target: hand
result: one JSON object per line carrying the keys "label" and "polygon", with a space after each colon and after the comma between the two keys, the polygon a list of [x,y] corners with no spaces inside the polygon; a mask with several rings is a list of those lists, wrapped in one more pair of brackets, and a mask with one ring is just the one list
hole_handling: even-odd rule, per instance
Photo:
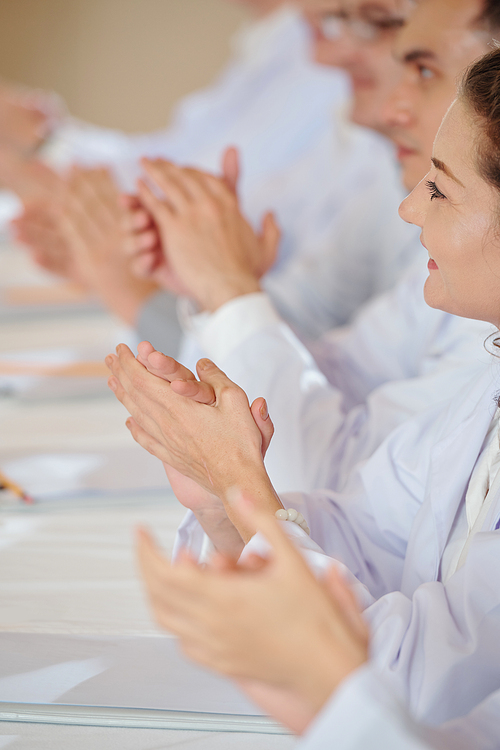
{"label": "hand", "polygon": [[74,167],[70,173],[60,217],[61,230],[78,275],[84,284],[101,299],[103,303],[129,325],[134,325],[139,311],[145,300],[158,288],[150,282],[139,281],[132,272],[129,261],[121,252],[123,211],[118,204],[118,190],[108,169],[84,169]]}
{"label": "hand", "polygon": [[[238,559],[244,545],[242,539],[228,518],[222,502],[217,496],[204,489],[191,479],[186,477],[164,462],[164,467],[171,486],[177,498],[183,506],[193,511],[199,522],[217,549]],[[192,372],[171,358],[155,350],[148,341],[139,343],[137,359],[153,374],[171,383],[172,389],[177,393],[202,404],[213,405],[216,401],[215,391],[209,384],[198,381]],[[261,434],[262,442],[262,459],[265,456],[274,432],[274,426],[269,416],[266,401],[262,397],[255,399],[249,409]],[[129,419],[129,426],[136,440],[141,443],[148,440],[148,436],[143,434],[140,438],[143,429]]]}
{"label": "hand", "polygon": [[15,151],[25,153],[34,150],[49,136],[54,124],[54,120],[59,114],[59,107],[54,96],[34,91],[27,91],[19,87],[8,84],[0,84],[0,143]]}
{"label": "hand", "polygon": [[[123,227],[125,236],[124,243],[124,251],[130,257],[133,269],[138,278],[149,278],[153,280],[160,286],[178,295],[190,296],[190,292],[173,270],[169,264],[167,248],[162,245],[162,240],[159,229],[152,216],[143,205],[138,197],[133,195],[122,195],[121,204],[126,213]],[[237,149],[230,147],[224,151],[222,161],[222,173],[221,178],[231,192],[236,196],[239,177],[239,157]]]}
{"label": "hand", "polygon": [[26,206],[33,201],[52,200],[61,193],[64,185],[64,179],[51,168],[36,158],[28,158],[4,145],[0,144],[0,186],[13,191]]}
{"label": "hand", "polygon": [[262,506],[273,512],[281,507],[264,467],[262,456],[262,436],[253,419],[245,393],[233,383],[210,360],[200,360],[197,367],[202,392],[206,393],[206,385],[212,386],[215,394],[215,403],[210,407],[176,392],[178,388],[182,391],[193,386],[190,382],[172,384],[148,372],[127,347],[121,344],[117,349],[118,357],[111,355],[105,360],[112,373],[109,384],[134,419],[127,424],[134,438],[154,455],[222,500],[226,513],[246,543],[255,531],[243,525],[231,506],[231,490],[251,487]]}
{"label": "hand", "polygon": [[32,259],[37,265],[54,274],[87,289],[86,281],[81,275],[61,226],[59,205],[44,200],[32,202],[26,206],[22,215],[10,223],[13,234],[17,241],[25,245],[29,251]]}
{"label": "hand", "polygon": [[[186,654],[201,664],[238,680],[264,708],[295,731],[303,731],[311,719],[318,713],[341,682],[368,659],[368,630],[352,593],[333,566],[322,581],[316,580],[304,560],[275,520],[267,514],[247,506],[239,511],[264,535],[271,546],[270,557],[266,560],[252,558],[242,567],[217,554],[211,567],[201,569],[185,552],[172,568],[146,530],[139,533],[138,546],[139,563],[155,617],[160,626],[177,635]],[[285,704],[290,698],[292,711]]]}
{"label": "hand", "polygon": [[[260,290],[259,279],[272,265],[276,256],[279,238],[279,231],[271,213],[264,217],[261,236],[257,236],[240,212],[234,188],[227,178],[220,178],[192,169],[181,169],[168,162],[159,160],[142,160],[146,175],[165,196],[162,201],[144,180],[139,182],[139,198],[147,213],[142,213],[135,217],[135,226],[142,225],[143,231],[132,245],[138,252],[141,270],[159,272],[163,264],[164,284],[174,291],[186,293],[195,298],[201,307],[213,311],[233,297]],[[229,159],[229,151],[225,159],[226,169],[230,163],[234,174],[234,156]],[[164,260],[160,260],[159,251],[161,247]],[[153,247],[148,251],[148,241]]]}

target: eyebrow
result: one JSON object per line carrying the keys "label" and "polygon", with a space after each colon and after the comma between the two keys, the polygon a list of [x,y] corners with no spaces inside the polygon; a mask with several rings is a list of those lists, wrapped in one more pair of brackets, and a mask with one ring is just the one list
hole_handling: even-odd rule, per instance
{"label": "eyebrow", "polygon": [[404,63],[410,63],[415,62],[421,60],[435,60],[437,55],[429,50],[421,49],[416,49],[404,55],[402,61]]}
{"label": "eyebrow", "polygon": [[461,181],[456,177],[453,174],[445,164],[440,160],[436,158],[432,157],[431,160],[435,168],[447,175],[451,179],[453,180],[462,187],[465,187]]}

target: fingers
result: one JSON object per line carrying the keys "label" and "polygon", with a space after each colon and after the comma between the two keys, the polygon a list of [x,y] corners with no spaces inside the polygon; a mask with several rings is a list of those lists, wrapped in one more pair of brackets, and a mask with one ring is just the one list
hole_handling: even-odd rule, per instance
{"label": "fingers", "polygon": [[137,183],[137,187],[140,200],[153,217],[156,222],[161,226],[161,222],[173,216],[175,212],[174,206],[169,201],[160,199],[147,183],[140,178]]}
{"label": "fingers", "polygon": [[189,170],[180,168],[164,160],[152,160],[142,159],[141,163],[146,174],[163,193],[166,199],[172,206],[176,212],[182,212],[189,201],[193,198],[199,197],[199,188],[196,182],[189,173]]}
{"label": "fingers", "polygon": [[163,255],[162,257],[161,251],[152,250],[140,253],[131,259],[131,268],[134,275],[140,279],[148,279],[154,277],[155,272],[162,262]]}
{"label": "fingers", "polygon": [[276,261],[281,237],[281,231],[272,212],[267,212],[263,218],[260,238],[262,251],[262,262],[261,275],[270,270]]}
{"label": "fingers", "polygon": [[146,341],[141,341],[138,345],[137,349],[138,353],[137,357],[138,361],[146,367],[147,367],[147,361],[149,354],[155,351],[154,347],[150,342]]}
{"label": "fingers", "polygon": [[138,355],[137,359],[147,368],[149,372],[170,382],[174,380],[195,380],[194,374],[187,368],[178,362],[173,358],[163,354],[155,349],[150,342],[144,341],[138,345]]}
{"label": "fingers", "polygon": [[262,457],[265,458],[266,453],[274,433],[274,425],[269,415],[267,404],[264,398],[258,397],[252,404],[250,408],[253,418],[261,433],[262,439]]}
{"label": "fingers", "polygon": [[69,188],[69,210],[74,212],[80,218],[80,222],[85,222],[90,226],[106,227],[115,226],[121,217],[121,210],[118,204],[118,191],[108,169],[96,169],[90,170],[77,167],[73,167],[70,173],[68,182]]}
{"label": "fingers", "polygon": [[214,175],[189,167],[179,167],[164,160],[158,159],[154,161],[142,160],[143,167],[150,178],[164,194],[167,201],[176,213],[181,214],[194,203],[201,205],[207,198],[235,202],[235,184],[238,177],[238,167],[237,152],[233,150],[228,153],[227,159],[228,179],[224,175],[223,179]]}
{"label": "fingers", "polygon": [[163,462],[167,462],[170,459],[170,455],[162,443],[152,436],[144,429],[131,417],[125,423],[133,438],[139,445],[151,454]]}
{"label": "fingers", "polygon": [[123,242],[124,252],[130,257],[136,256],[146,252],[154,251],[158,249],[161,253],[161,240],[157,229],[155,227],[151,228],[147,228],[141,231],[133,232],[125,230],[125,236]]}
{"label": "fingers", "polygon": [[203,614],[204,604],[203,595],[206,590],[205,576],[199,566],[193,563],[192,558],[186,559],[181,556],[177,561],[175,566],[163,555],[152,536],[144,528],[137,531],[137,555],[140,569],[157,620],[162,626],[179,635],[189,635],[198,630],[200,618]]}
{"label": "fingers", "polygon": [[138,196],[130,194],[120,194],[118,197],[118,206],[124,211],[123,222],[123,230],[129,232],[137,232],[142,231],[153,226],[154,222],[150,214],[141,203]]}
{"label": "fingers", "polygon": [[233,572],[238,570],[238,564],[236,560],[220,552],[216,551],[211,557],[208,565],[210,569],[215,571],[222,572],[226,572],[230,571]]}
{"label": "fingers", "polygon": [[[160,422],[166,425],[171,418],[171,412],[169,406],[170,387],[168,383],[149,373],[141,363],[137,361],[129,348],[122,344],[117,347],[117,356],[109,354],[105,361],[112,374],[108,381],[109,386],[133,418],[149,435],[163,443]],[[171,455],[164,455],[162,460],[172,463]]]}
{"label": "fingers", "polygon": [[213,388],[207,384],[197,381],[193,373],[175,360],[155,350],[151,344],[145,341],[140,343],[138,347],[138,360],[153,374],[166,380],[171,383],[173,392],[202,404],[213,405],[216,400]]}
{"label": "fingers", "polygon": [[198,375],[201,382],[208,384],[213,390],[215,394],[217,404],[220,405],[220,398],[229,392],[245,400],[248,406],[248,401],[243,390],[227,377],[224,372],[217,367],[211,360],[205,358],[198,361],[196,366]]}
{"label": "fingers", "polygon": [[202,404],[213,406],[216,402],[216,396],[214,390],[210,385],[194,380],[176,380],[178,379],[172,381],[171,385],[172,391],[180,395]]}
{"label": "fingers", "polygon": [[238,561],[237,566],[241,569],[251,572],[258,572],[262,570],[269,565],[269,559],[261,556],[255,553],[247,554],[243,560]]}
{"label": "fingers", "polygon": [[118,203],[121,208],[126,211],[133,211],[141,208],[142,206],[141,202],[136,194],[126,193],[120,193],[118,197]]}
{"label": "fingers", "polygon": [[222,161],[222,174],[228,188],[236,195],[240,173],[239,154],[238,149],[234,147],[229,147],[224,151]]}

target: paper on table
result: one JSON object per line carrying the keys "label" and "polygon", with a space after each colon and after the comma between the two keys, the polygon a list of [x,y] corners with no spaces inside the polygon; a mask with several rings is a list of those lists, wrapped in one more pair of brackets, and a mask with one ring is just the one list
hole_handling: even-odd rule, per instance
{"label": "paper on table", "polygon": [[65,305],[78,304],[85,302],[89,302],[89,295],[87,291],[75,285],[67,283],[55,283],[51,285],[36,285],[32,286],[26,285],[11,287],[4,292],[3,298],[4,304],[12,306],[18,306],[22,305],[29,306]]}
{"label": "paper on table", "polygon": [[[50,666],[61,666],[71,656],[86,660],[106,661],[108,665],[103,671],[71,688],[49,706],[44,703],[44,713],[52,715],[52,720],[82,722],[82,712],[68,707],[118,708],[122,710],[114,713],[114,720],[118,726],[126,719],[129,726],[134,724],[134,711],[138,709],[136,719],[142,726],[147,725],[148,718],[143,711],[164,712],[163,721],[168,721],[168,712],[175,727],[181,720],[185,725],[200,730],[202,724],[215,729],[214,719],[231,724],[232,731],[260,731],[266,733],[286,733],[279,726],[264,717],[260,710],[250,703],[232,683],[194,665],[185,659],[179,651],[175,640],[166,636],[106,639],[3,633],[0,637],[0,648],[6,656],[0,669],[4,673],[16,674],[26,671],[26,667],[43,670]],[[15,703],[19,721],[36,713],[36,705],[21,693],[21,700],[10,699],[8,690],[3,689],[0,680],[0,698],[6,705],[0,705],[0,717],[13,708],[7,704]],[[99,723],[100,712],[86,712],[89,723]],[[108,726],[113,712],[107,710],[103,719]],[[155,725],[157,718],[154,713],[149,715],[150,725]],[[26,696],[30,695],[30,687],[26,686]]]}
{"label": "paper on table", "polygon": [[168,493],[170,488],[161,462],[134,443],[126,446],[112,447],[99,451],[44,453],[30,453],[22,458],[10,459],[8,453],[3,453],[2,470],[28,494],[38,501],[61,498],[69,499],[82,496],[114,494],[128,495],[143,491],[155,491]]}
{"label": "paper on table", "polygon": [[0,701],[38,703],[55,702],[60,696],[70,691],[81,683],[105,671],[108,665],[101,658],[92,658],[84,660],[68,661],[29,671],[0,677]]}
{"label": "paper on table", "polygon": [[66,399],[108,394],[107,381],[109,372],[103,360],[110,347],[102,349],[98,358],[94,359],[84,350],[72,349],[34,350],[26,352],[16,352],[0,355],[0,393],[6,395],[16,395],[28,400],[34,400],[47,398]]}

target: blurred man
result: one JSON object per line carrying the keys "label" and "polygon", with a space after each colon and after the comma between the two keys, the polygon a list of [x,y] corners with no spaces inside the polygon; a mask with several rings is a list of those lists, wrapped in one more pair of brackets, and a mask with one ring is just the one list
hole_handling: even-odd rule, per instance
{"label": "blurred man", "polygon": [[[87,165],[110,163],[123,186],[138,172],[138,156],[159,154],[216,171],[223,148],[233,143],[239,147],[242,161],[241,178],[238,189],[243,208],[253,225],[259,224],[264,210],[273,210],[282,233],[275,276],[278,284],[284,260],[300,255],[313,257],[331,245],[337,216],[352,195],[367,185],[380,184],[384,174],[392,187],[385,191],[376,187],[378,222],[392,214],[400,195],[391,152],[384,140],[375,134],[349,126],[345,114],[346,92],[345,77],[337,70],[329,70],[310,63],[309,35],[298,14],[284,7],[265,14],[245,36],[236,59],[214,87],[188,98],[179,110],[173,128],[148,136],[131,138],[115,132],[83,127],[67,119],[57,128],[47,148],[61,165],[75,159]],[[338,288],[350,291],[339,296],[336,323],[344,323],[367,297],[392,286],[409,260],[409,253],[398,242],[387,245],[385,257],[369,258],[352,256],[349,269],[338,259]],[[172,305],[165,295],[151,296],[143,308],[132,299],[130,320],[137,323],[141,335],[152,337],[158,345],[173,350],[162,321]],[[32,190],[28,216],[18,224],[19,237],[35,248],[38,261],[43,262],[42,236],[48,236],[47,222],[42,218],[40,228],[33,210]],[[387,45],[386,35],[376,32],[371,46]],[[22,193],[11,167],[7,176],[3,176]],[[263,14],[269,4],[247,2]],[[53,256],[49,248],[45,254],[51,263]],[[400,15],[394,25],[403,23]]]}

